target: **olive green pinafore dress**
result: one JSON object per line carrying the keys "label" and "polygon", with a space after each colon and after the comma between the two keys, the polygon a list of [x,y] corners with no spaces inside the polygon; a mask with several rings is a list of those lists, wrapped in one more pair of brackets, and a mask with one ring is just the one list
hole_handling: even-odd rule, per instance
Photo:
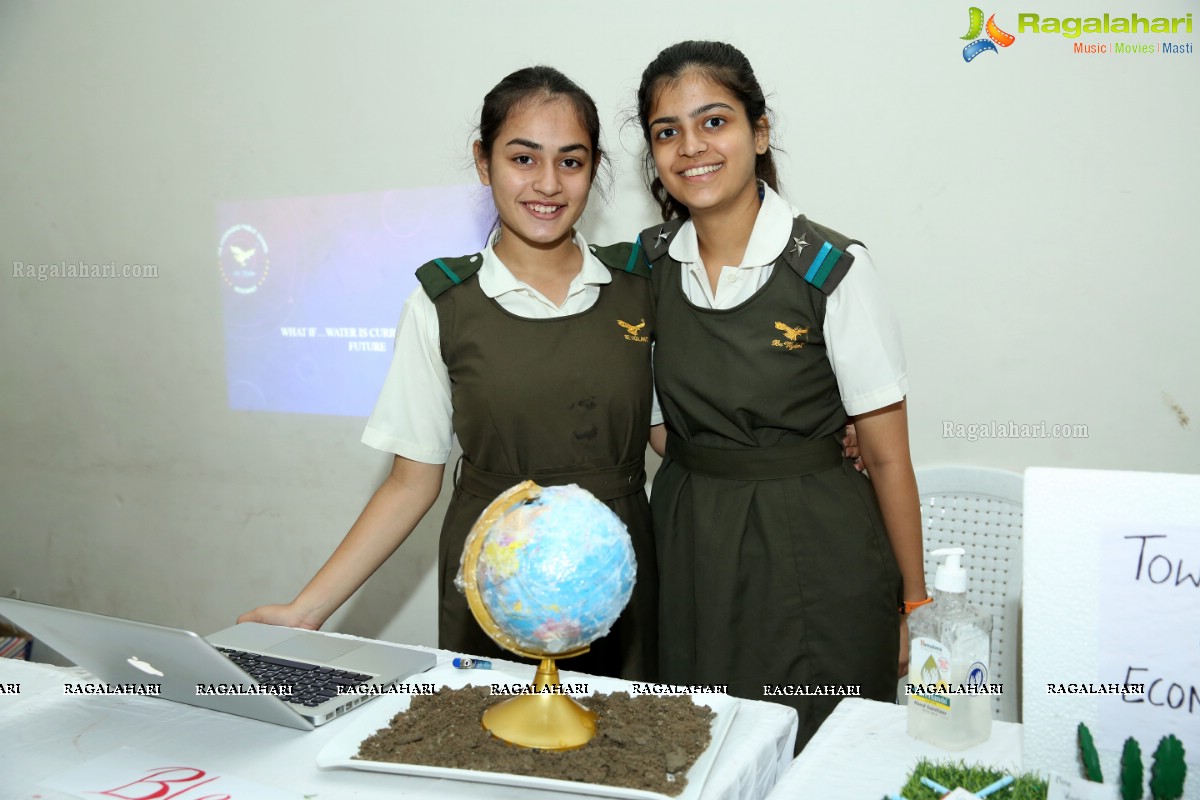
{"label": "olive green pinafore dress", "polygon": [[838,695],[804,696],[770,693],[794,687],[859,686],[863,696],[892,702],[896,692],[899,628],[900,576],[871,484],[840,451],[847,418],[822,335],[826,298],[849,269],[853,258],[844,252],[851,240],[800,217],[794,221],[792,244],[777,260],[767,284],[741,306],[725,310],[700,309],[683,297],[679,265],[666,252],[681,223],[677,221],[642,232],[656,296],[655,382],[668,429],[667,455],[654,480],[651,494],[660,577],[660,668],[663,680],[681,683],[728,684],[731,695],[787,703],[799,712],[797,753],[842,698]]}
{"label": "olive green pinafore dress", "polygon": [[466,537],[482,511],[502,492],[528,478],[543,486],[578,484],[606,503],[627,524],[639,567],[632,599],[610,633],[592,644],[590,653],[561,663],[563,669],[642,680],[656,677],[657,590],[652,527],[645,489],[644,460],[653,390],[650,361],[654,323],[652,291],[644,263],[638,263],[629,244],[591,248],[613,276],[594,305],[579,314],[551,319],[529,319],[510,314],[480,289],[477,272],[482,256],[435,260],[421,267],[417,273],[438,314],[441,349],[451,384],[453,428],[463,451],[439,545],[439,647],[486,657],[515,658],[495,645],[479,626],[454,583]]}

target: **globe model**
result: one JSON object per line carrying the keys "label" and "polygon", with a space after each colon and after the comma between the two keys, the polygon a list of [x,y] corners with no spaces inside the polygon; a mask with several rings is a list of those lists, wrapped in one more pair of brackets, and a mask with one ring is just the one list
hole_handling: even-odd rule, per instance
{"label": "globe model", "polygon": [[630,598],[636,576],[636,560],[626,527],[613,511],[584,489],[574,485],[541,488],[528,481],[505,492],[485,511],[467,538],[456,584],[465,592],[479,622],[500,646],[530,657],[573,655],[608,632]]}

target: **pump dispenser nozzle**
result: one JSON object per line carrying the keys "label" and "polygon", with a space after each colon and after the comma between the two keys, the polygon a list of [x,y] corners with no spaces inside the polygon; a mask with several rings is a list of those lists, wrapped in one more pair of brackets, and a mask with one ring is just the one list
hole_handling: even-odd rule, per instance
{"label": "pump dispenser nozzle", "polygon": [[961,559],[965,552],[963,548],[953,547],[951,548],[943,548],[932,551],[931,555],[935,557],[946,556],[946,562],[938,565],[935,578],[935,589],[940,592],[965,593],[967,586],[967,576],[966,571],[961,564]]}

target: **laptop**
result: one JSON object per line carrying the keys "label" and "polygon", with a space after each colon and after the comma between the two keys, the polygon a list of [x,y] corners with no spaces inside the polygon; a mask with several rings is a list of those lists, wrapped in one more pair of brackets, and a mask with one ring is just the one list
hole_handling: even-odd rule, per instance
{"label": "laptop", "polygon": [[[0,597],[0,614],[91,673],[116,694],[143,694],[308,731],[385,692],[388,687],[436,665],[435,654],[413,648],[257,623],[243,623],[203,638],[193,632],[14,599]],[[96,687],[64,683],[64,692],[98,694]]]}

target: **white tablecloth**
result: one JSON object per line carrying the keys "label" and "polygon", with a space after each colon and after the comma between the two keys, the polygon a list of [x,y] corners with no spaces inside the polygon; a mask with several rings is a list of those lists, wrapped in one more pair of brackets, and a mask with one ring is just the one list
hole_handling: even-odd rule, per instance
{"label": "white tablecloth", "polygon": [[910,737],[906,732],[907,719],[905,706],[855,698],[843,700],[783,775],[769,796],[770,800],[790,800],[794,798],[820,798],[824,800],[859,798],[874,800],[899,791],[920,758],[942,761],[964,761],[970,764],[978,763],[1015,774],[1021,770],[1021,724],[993,721],[991,737],[985,742],[963,751],[952,752]]}
{"label": "white tablecloth", "polygon": [[[0,658],[0,684],[20,683],[20,694],[0,694],[0,797],[7,800],[59,800],[68,796],[38,786],[42,780],[124,746],[192,764],[320,800],[404,798],[454,800],[583,797],[542,791],[340,769],[319,769],[315,758],[326,742],[355,719],[357,710],[308,733],[153,698],[116,696],[65,696],[62,684],[92,679],[84,671]],[[790,762],[797,725],[794,710],[777,704],[739,700],[737,713],[702,794],[703,800],[748,800],[764,797]],[[533,676],[533,665],[513,665],[505,670]],[[454,654],[436,650],[440,666],[450,661]],[[562,681],[569,682],[578,673],[562,672]]]}

